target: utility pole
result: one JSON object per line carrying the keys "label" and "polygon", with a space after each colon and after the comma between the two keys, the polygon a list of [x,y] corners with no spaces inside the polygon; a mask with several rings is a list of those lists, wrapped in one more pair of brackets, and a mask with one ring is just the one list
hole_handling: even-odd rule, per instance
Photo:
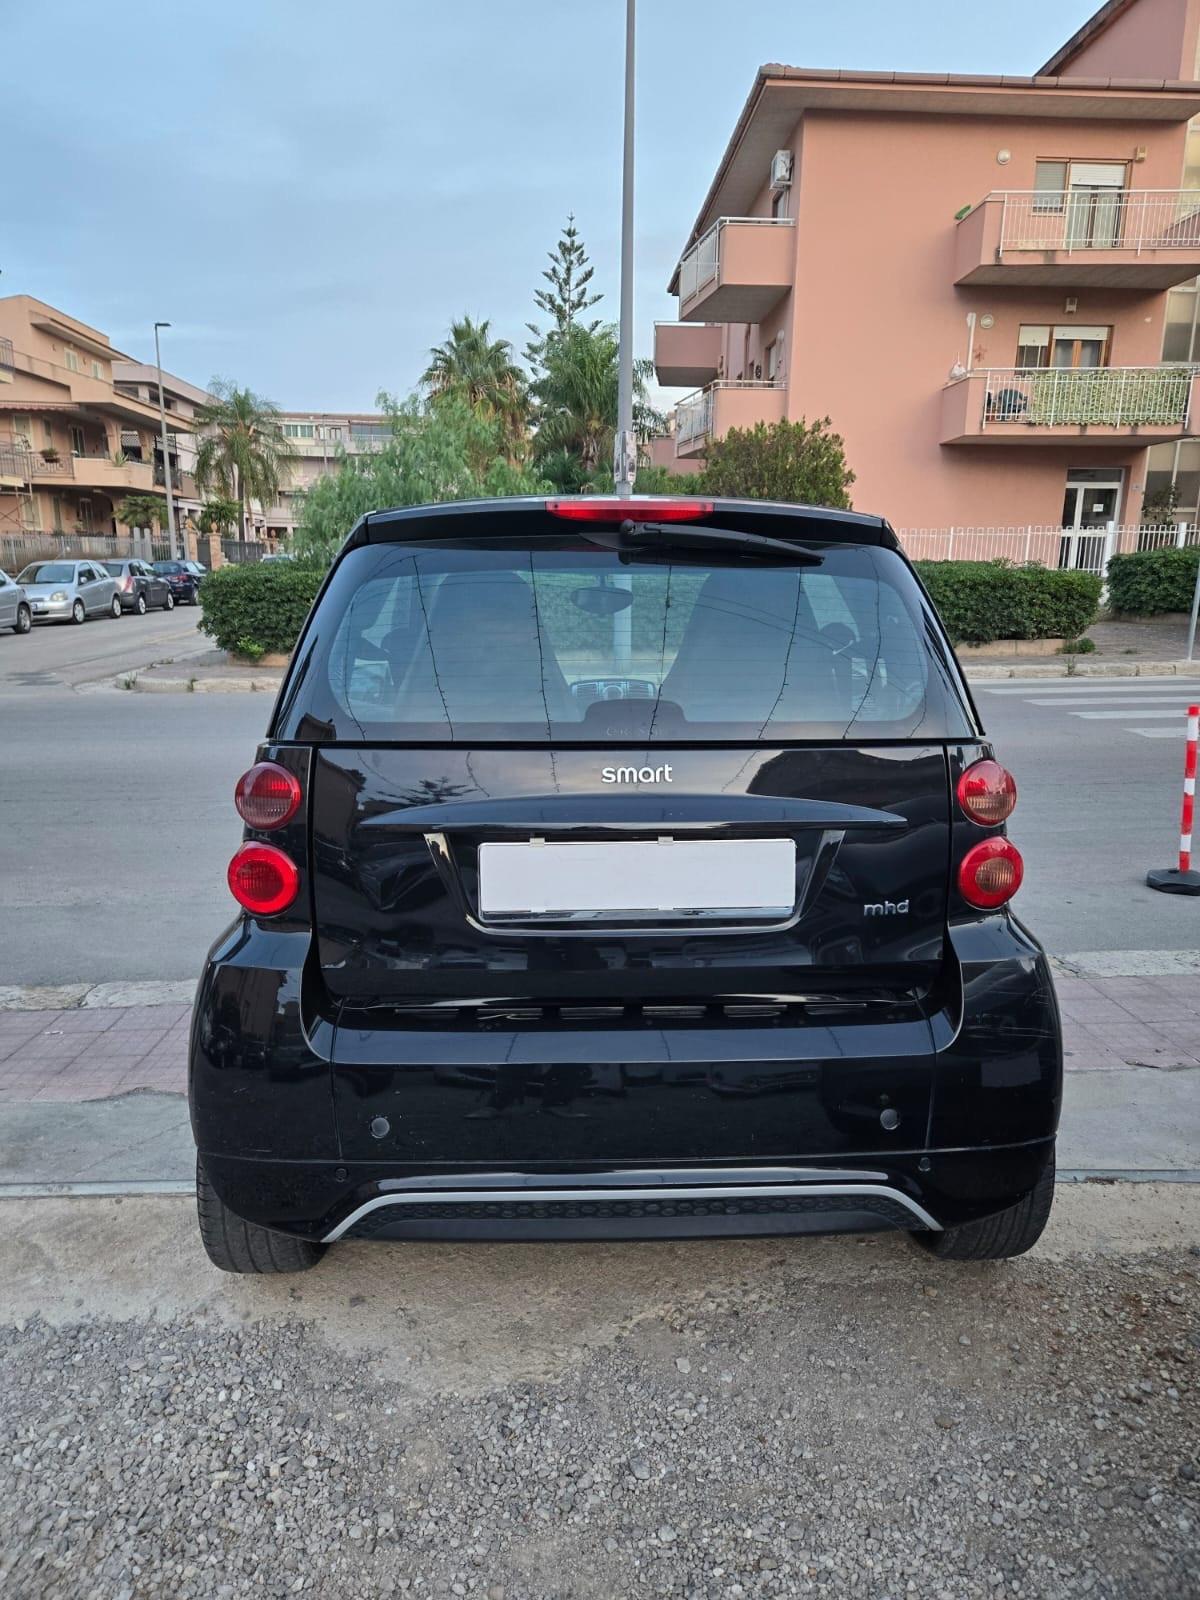
{"label": "utility pole", "polygon": [[620,321],[617,428],[614,443],[614,486],[617,496],[628,497],[632,494],[637,462],[637,447],[633,416],[633,324],[635,60],[636,0],[626,0],[625,80],[624,87],[624,141],[621,240],[620,297]]}
{"label": "utility pole", "polygon": [[159,329],[172,327],[170,322],[156,320],[154,327],[158,388],[158,400],[160,416],[160,432],[164,471],[164,482],[167,505],[169,538],[172,551],[178,550],[180,559],[186,559],[187,551],[181,534],[177,529],[176,515],[173,497],[171,471],[169,456],[159,334]]}

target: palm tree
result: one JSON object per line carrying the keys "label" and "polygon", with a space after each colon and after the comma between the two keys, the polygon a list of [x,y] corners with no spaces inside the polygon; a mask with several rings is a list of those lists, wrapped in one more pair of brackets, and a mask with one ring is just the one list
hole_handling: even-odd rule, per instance
{"label": "palm tree", "polygon": [[195,409],[195,420],[201,436],[197,447],[195,479],[201,494],[214,489],[219,497],[237,502],[239,536],[245,539],[248,503],[257,499],[264,508],[276,502],[287,473],[286,446],[275,404],[250,390],[239,388],[229,380],[214,378],[210,386],[212,401]]}
{"label": "palm tree", "polygon": [[451,324],[448,339],[430,350],[430,361],[421,379],[434,404],[447,397],[461,398],[478,416],[501,423],[511,461],[524,453],[529,416],[529,408],[524,373],[513,363],[511,346],[507,340],[490,338],[490,320],[475,323],[469,315]]}
{"label": "palm tree", "polygon": [[[575,476],[588,481],[607,465],[611,455],[618,411],[618,337],[615,328],[603,327],[592,330],[576,323],[547,337],[544,345],[543,370],[534,390],[539,405],[535,456],[551,478]],[[646,385],[653,368],[648,360],[634,362],[634,422],[639,438],[644,440],[662,426],[662,419],[647,402]]]}

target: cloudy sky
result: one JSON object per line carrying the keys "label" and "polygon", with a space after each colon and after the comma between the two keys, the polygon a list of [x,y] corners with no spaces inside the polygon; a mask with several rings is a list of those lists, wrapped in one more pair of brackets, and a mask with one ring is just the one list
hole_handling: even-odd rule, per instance
{"label": "cloudy sky", "polygon": [[[60,0],[52,9],[0,0],[5,79],[0,111],[5,203],[0,214],[0,294],[28,292],[96,325],[133,356],[153,357],[152,321],[171,320],[163,364],[200,384],[219,374],[253,387],[287,409],[370,409],[380,387],[407,392],[451,318],[469,311],[521,348],[544,255],[573,209],[606,297],[599,311],[617,314],[623,0],[208,0],[201,6]],[[637,342],[649,354],[653,321],[674,316],[665,284],[760,62],[879,69],[1032,72],[1095,8],[1086,0],[640,0],[638,61]]]}

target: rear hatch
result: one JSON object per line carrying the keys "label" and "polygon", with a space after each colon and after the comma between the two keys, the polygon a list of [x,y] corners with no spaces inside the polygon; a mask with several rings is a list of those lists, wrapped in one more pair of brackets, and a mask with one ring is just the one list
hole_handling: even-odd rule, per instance
{"label": "rear hatch", "polygon": [[[566,522],[528,505],[431,520],[347,553],[333,577],[284,698],[277,736],[316,740],[310,802],[316,948],[323,985],[339,1016],[335,1060],[360,1072],[353,1102],[387,1094],[398,1065],[429,1059],[435,1078],[473,1086],[494,1106],[501,1053],[528,1098],[568,1059],[583,1066],[570,1096],[678,1076],[727,1097],[801,1085],[828,1098],[827,1063],[900,1055],[910,1061],[909,1127],[927,1106],[930,1046],[922,1002],[942,963],[950,843],[946,740],[973,736],[954,670],[913,576],[876,525],[721,507],[683,529],[640,512],[636,526]],[[622,1157],[647,1157],[668,1135],[644,1099],[623,1130]],[[738,1155],[769,1153],[761,1130]]]}

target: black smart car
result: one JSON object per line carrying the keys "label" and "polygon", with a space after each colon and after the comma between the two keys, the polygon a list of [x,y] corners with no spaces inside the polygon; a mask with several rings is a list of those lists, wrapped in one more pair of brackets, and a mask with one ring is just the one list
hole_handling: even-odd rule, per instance
{"label": "black smart car", "polygon": [[158,560],[153,563],[153,571],[170,586],[175,603],[182,604],[197,605],[200,579],[192,569],[193,564],[180,560]]}
{"label": "black smart car", "polygon": [[991,749],[936,614],[886,522],[863,515],[753,501],[586,498],[470,502],[371,514],[356,525],[325,581],[296,649],[263,744],[235,794],[247,830],[228,877],[243,912],[211,950],[195,1007],[189,1062],[201,1234],[212,1261],[231,1272],[299,1271],[338,1239],[618,1239],[899,1229],[953,1260],[1015,1256],[1036,1242],[1051,1207],[1061,1076],[1060,1023],[1045,955],[1009,909],[1023,866],[1004,830],[1017,790]]}

